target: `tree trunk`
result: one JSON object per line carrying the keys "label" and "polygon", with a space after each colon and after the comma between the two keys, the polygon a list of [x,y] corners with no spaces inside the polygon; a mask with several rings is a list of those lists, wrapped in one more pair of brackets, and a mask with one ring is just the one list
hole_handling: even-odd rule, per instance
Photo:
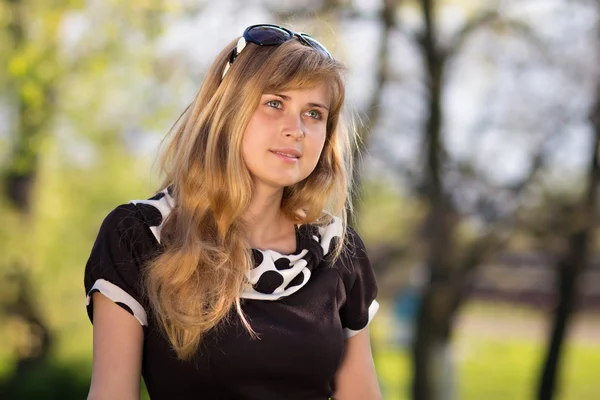
{"label": "tree trunk", "polygon": [[596,103],[592,110],[590,119],[594,129],[594,136],[588,173],[586,192],[582,200],[575,224],[575,231],[569,236],[569,246],[566,254],[558,264],[557,291],[559,295],[559,301],[554,316],[550,340],[538,388],[538,400],[551,400],[557,392],[560,361],[563,342],[568,332],[569,323],[576,308],[578,280],[588,262],[590,246],[593,241],[598,187],[600,183],[600,81],[598,85]]}
{"label": "tree trunk", "polygon": [[458,288],[456,279],[452,273],[452,267],[449,262],[447,250],[452,248],[452,232],[454,224],[450,212],[446,211],[440,206],[441,211],[433,210],[430,220],[431,228],[426,230],[429,242],[429,250],[428,265],[430,276],[422,292],[422,296],[417,316],[413,352],[414,371],[412,393],[414,399],[423,400],[453,398],[452,383],[448,379],[448,363],[443,362],[447,357],[450,344],[455,301]]}
{"label": "tree trunk", "polygon": [[441,135],[443,116],[441,105],[445,59],[436,42],[436,31],[433,0],[422,0],[421,4],[426,24],[425,31],[420,41],[423,57],[427,67],[428,77],[428,117],[424,133],[425,185],[426,198],[430,208],[424,231],[427,248],[427,268],[429,268],[429,280],[422,292],[422,298],[418,313],[413,348],[414,371],[412,393],[414,399],[427,400],[453,397],[451,392],[445,387],[443,378],[447,371],[442,370],[443,365],[440,361],[446,357],[450,339],[453,310],[452,305],[456,289],[448,250],[452,248],[453,233],[455,222],[451,201],[447,197],[443,185],[443,158],[445,153]]}

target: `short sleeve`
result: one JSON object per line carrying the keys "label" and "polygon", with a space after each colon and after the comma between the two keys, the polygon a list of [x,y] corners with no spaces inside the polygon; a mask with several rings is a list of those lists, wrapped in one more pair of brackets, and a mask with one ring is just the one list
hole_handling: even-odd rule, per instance
{"label": "short sleeve", "polygon": [[345,301],[340,309],[340,317],[346,339],[357,334],[369,324],[378,310],[379,305],[376,299],[378,289],[374,272],[369,260],[364,243],[359,236],[353,229],[348,227],[347,238],[348,243],[344,252],[340,258],[342,264],[340,272],[344,283],[345,295]]}
{"label": "short sleeve", "polygon": [[156,244],[148,227],[144,223],[135,205],[127,204],[118,207],[108,214],[101,226],[85,268],[84,277],[84,283],[86,294],[86,306],[89,319],[93,324],[93,311],[92,296],[96,291],[101,293],[134,316],[142,326],[148,326],[148,320],[146,302],[142,299],[141,282],[141,275],[142,267],[150,254],[156,249]]}

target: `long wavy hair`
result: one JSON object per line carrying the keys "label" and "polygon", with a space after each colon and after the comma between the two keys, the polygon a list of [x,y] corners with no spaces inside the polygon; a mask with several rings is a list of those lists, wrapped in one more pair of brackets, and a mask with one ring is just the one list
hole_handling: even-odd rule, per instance
{"label": "long wavy hair", "polygon": [[[242,141],[245,129],[263,94],[327,85],[330,93],[330,110],[326,126],[327,132],[323,150],[315,169],[306,179],[284,189],[281,207],[283,214],[301,224],[327,225],[334,215],[341,218],[345,228],[351,177],[351,139],[342,115],[345,92],[343,79],[346,67],[294,39],[277,46],[260,46],[249,43],[222,79],[222,72],[236,44],[235,39],[216,58],[194,100],[174,124],[165,140],[166,146],[159,162],[165,177],[162,187],[170,187],[176,204],[163,225],[161,239],[164,250],[145,267],[143,284],[154,316],[180,359],[188,360],[193,357],[206,333],[231,317],[233,308],[249,332],[255,334],[242,311],[240,294],[247,282],[246,273],[255,263],[246,237],[247,229],[242,218],[253,197],[253,182],[242,156]],[[334,253],[334,260],[340,253],[344,242],[343,237]]]}

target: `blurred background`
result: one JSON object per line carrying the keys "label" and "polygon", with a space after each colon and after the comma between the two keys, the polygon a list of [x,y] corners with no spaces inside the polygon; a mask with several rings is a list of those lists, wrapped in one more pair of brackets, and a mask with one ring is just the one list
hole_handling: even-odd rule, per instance
{"label": "blurred background", "polygon": [[102,219],[118,204],[151,196],[159,182],[154,162],[160,141],[195,94],[211,61],[222,47],[251,24],[269,22],[311,33],[348,66],[348,109],[365,146],[355,155],[359,166],[355,178],[361,190],[355,200],[355,226],[366,242],[379,282],[381,310],[371,326],[373,350],[384,399],[600,399],[600,252],[598,187],[600,183],[600,0],[224,0],[216,1],[186,0],[0,0],[0,187],[0,399],[80,399],[86,397],[91,373],[92,327],[86,315],[83,270]]}

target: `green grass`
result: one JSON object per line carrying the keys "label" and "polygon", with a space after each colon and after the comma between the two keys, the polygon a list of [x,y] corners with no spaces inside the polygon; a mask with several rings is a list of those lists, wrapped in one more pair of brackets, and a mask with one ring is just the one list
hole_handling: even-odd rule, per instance
{"label": "green grass", "polygon": [[[534,330],[535,326],[544,320],[545,316],[541,312],[510,306],[491,306],[483,304],[476,304],[466,308],[464,312],[471,320],[497,318],[497,324],[508,324],[509,334],[494,332],[494,327],[485,325],[479,329],[466,329],[459,327],[453,346],[454,374],[457,399],[466,400],[519,400],[534,399],[540,366],[545,350],[544,339],[539,337],[540,330]],[[569,340],[564,349],[558,400],[593,400],[600,399],[600,341]],[[384,310],[381,320],[374,324],[372,331],[375,338],[375,361],[382,390],[386,400],[404,400],[409,398],[411,371],[410,349],[396,347],[390,344],[389,337],[385,331],[389,326],[390,321]],[[594,324],[587,329],[596,329],[600,337],[600,327],[595,316],[589,316]],[[529,321],[529,332],[521,331],[524,320]],[[515,331],[511,332],[510,323],[514,323]]]}
{"label": "green grass", "polygon": [[[508,400],[533,399],[543,347],[540,343],[513,340],[503,341],[495,339],[470,338],[471,354],[456,361],[455,375],[457,379],[458,399],[469,400],[481,399],[490,400]],[[574,344],[567,347],[562,368],[563,375],[558,399],[567,400],[591,400],[600,399],[600,347],[591,347]],[[385,400],[400,400],[409,399],[411,367],[408,349],[387,349],[376,354],[376,366]]]}

